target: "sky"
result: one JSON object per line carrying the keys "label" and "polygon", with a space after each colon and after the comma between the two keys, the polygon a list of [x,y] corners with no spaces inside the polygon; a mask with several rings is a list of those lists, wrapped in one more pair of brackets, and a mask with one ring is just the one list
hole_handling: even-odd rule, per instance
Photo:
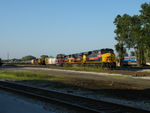
{"label": "sky", "polygon": [[20,58],[24,56],[31,55],[36,56],[34,57],[39,57],[43,55],[55,56],[60,53],[69,54],[77,53],[99,49],[106,48],[113,48],[116,43],[114,39],[115,35],[114,30],[115,30],[115,26],[113,22],[115,18],[118,14],[122,15],[124,14],[135,15],[139,14],[140,6],[141,4],[147,2],[149,4],[150,0],[0,0],[0,58],[5,59],[10,58]]}

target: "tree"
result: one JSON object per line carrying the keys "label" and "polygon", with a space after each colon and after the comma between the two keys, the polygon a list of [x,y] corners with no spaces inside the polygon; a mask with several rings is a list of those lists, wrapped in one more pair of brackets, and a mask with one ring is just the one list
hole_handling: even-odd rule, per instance
{"label": "tree", "polygon": [[21,58],[22,61],[26,61],[34,59],[35,59],[37,58],[31,55],[27,55],[29,56],[25,56]]}
{"label": "tree", "polygon": [[132,15],[131,24],[132,22],[130,36],[130,41],[132,42],[132,46],[131,47],[135,49],[136,54],[139,67],[140,65],[144,65],[145,64],[144,55],[144,48],[145,50],[144,44],[143,33],[142,28],[142,24],[141,20],[138,15],[134,15],[133,17]]}
{"label": "tree", "polygon": [[130,56],[136,56],[135,51],[131,51],[130,54]]}
{"label": "tree", "polygon": [[145,59],[148,61],[150,61],[150,3],[148,4],[149,3],[145,3],[141,5],[140,16],[141,21],[142,21],[143,35],[144,44],[145,50]]}
{"label": "tree", "polygon": [[65,56],[65,54],[57,54],[57,56],[55,57],[60,58],[64,58]]}
{"label": "tree", "polygon": [[[125,47],[129,41],[128,42],[129,38],[129,33],[130,29],[131,17],[129,15],[125,14],[122,16],[119,15],[115,18],[114,23],[116,26],[116,28],[114,32],[116,33],[116,35],[115,39],[117,42],[117,44],[115,46],[116,50],[118,53],[119,58],[120,62],[120,66],[123,66],[123,61],[124,57],[126,54],[126,49]],[[127,45],[130,46],[130,44]]]}
{"label": "tree", "polygon": [[[115,48],[118,54],[118,57],[121,58],[121,56],[129,56],[128,55],[127,51],[126,53],[126,48],[123,48],[123,53],[120,52],[120,46],[118,42],[115,46]],[[122,54],[123,54],[124,55],[122,55]]]}
{"label": "tree", "polygon": [[41,55],[41,57],[43,60],[49,56],[47,55]]}
{"label": "tree", "polygon": [[150,61],[150,12],[150,3],[145,3],[141,5],[140,15],[136,15],[130,16],[126,14],[125,14],[122,16],[118,15],[115,19],[114,23],[116,26],[115,32],[116,34],[115,41],[116,39],[117,43],[115,46],[116,50],[118,53],[121,62],[125,54],[125,51],[123,51],[127,48],[129,49],[133,48],[135,50],[135,54],[137,58],[138,64],[139,66],[147,64],[146,63],[146,61]]}
{"label": "tree", "polygon": [[145,3],[141,5],[140,15],[136,15],[132,16],[131,29],[130,38],[132,42],[132,46],[135,50],[138,63],[139,66],[144,65],[146,64],[146,60],[149,55],[150,41],[150,12],[149,14],[150,10],[150,4]]}
{"label": "tree", "polygon": [[2,65],[2,61],[0,57],[0,67]]}

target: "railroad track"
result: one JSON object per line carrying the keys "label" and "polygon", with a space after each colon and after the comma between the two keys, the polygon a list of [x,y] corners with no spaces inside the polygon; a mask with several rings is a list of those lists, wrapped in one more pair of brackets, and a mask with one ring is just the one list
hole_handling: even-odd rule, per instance
{"label": "railroad track", "polygon": [[17,93],[21,94],[20,93],[26,96],[30,96],[30,97],[39,99],[43,101],[52,102],[54,102],[60,104],[64,106],[72,109],[76,111],[77,111],[77,113],[81,112],[86,113],[149,113],[150,111],[148,111],[138,108],[134,108],[127,106],[111,103],[97,100],[89,98],[84,97],[82,96],[78,96],[66,93],[59,92],[48,90],[42,88],[32,87],[34,86],[25,85],[13,82],[5,81],[0,81],[0,88],[3,89],[13,92]]}

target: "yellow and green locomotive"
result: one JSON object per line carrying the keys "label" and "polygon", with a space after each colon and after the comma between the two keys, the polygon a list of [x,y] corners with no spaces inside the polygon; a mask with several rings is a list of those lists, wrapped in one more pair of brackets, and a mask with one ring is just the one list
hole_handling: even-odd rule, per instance
{"label": "yellow and green locomotive", "polygon": [[85,52],[74,54],[67,55],[61,58],[62,59],[58,58],[57,59],[57,63],[61,63],[63,66],[63,64],[76,65],[91,66],[102,67],[115,68],[116,66],[115,55],[113,49],[106,48],[104,49],[96,50]]}

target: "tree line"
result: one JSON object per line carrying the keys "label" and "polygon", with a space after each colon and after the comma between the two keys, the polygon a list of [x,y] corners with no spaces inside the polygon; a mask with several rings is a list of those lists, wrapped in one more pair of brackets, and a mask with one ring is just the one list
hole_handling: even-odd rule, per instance
{"label": "tree line", "polygon": [[135,55],[137,59],[138,66],[145,65],[147,61],[150,61],[150,3],[145,3],[141,5],[141,9],[139,11],[139,15],[132,15],[132,16],[127,14],[119,15],[117,15],[114,21],[115,27],[116,25],[115,34],[116,34],[115,39],[117,41],[117,45],[116,43],[115,48],[118,54],[118,56],[120,60],[120,65],[123,66],[123,61],[124,57],[126,54],[127,49],[129,50],[133,49],[132,54],[136,54]]}
{"label": "tree line", "polygon": [[[26,61],[34,59],[38,59],[36,57],[31,55],[28,55],[23,57],[19,60]],[[52,57],[54,56],[42,55],[39,57],[42,59],[44,59],[48,57]]]}

